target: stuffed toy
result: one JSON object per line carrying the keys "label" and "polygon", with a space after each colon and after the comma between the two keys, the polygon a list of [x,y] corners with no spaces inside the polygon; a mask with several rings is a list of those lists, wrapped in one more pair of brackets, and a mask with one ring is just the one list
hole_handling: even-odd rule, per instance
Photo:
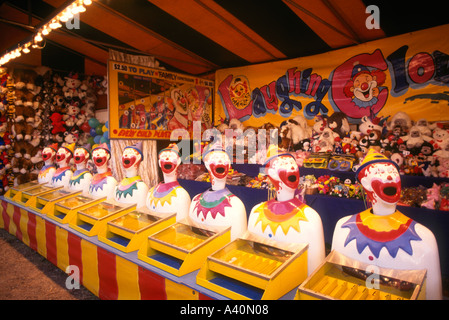
{"label": "stuffed toy", "polygon": [[430,125],[427,120],[423,118],[424,119],[420,119],[417,121],[416,122],[415,126],[417,126],[421,132],[422,135],[428,136],[432,136],[432,130],[437,126],[433,125]]}
{"label": "stuffed toy", "polygon": [[318,138],[324,130],[326,128],[328,128],[328,117],[324,115],[317,115],[314,119],[314,123],[312,127],[312,136],[314,139],[318,139]]}
{"label": "stuffed toy", "polygon": [[426,191],[426,200],[425,200],[421,203],[421,207],[424,207],[430,209],[436,209],[440,199],[440,191],[441,187],[433,182],[433,186]]}
{"label": "stuffed toy", "polygon": [[325,128],[319,137],[316,141],[313,147],[313,152],[332,152],[334,148],[335,142],[336,139],[340,136],[329,128]]}
{"label": "stuffed toy", "polygon": [[65,83],[63,89],[62,89],[64,93],[64,98],[68,101],[79,98],[79,88],[81,84],[81,80],[79,78],[78,74],[74,73],[76,74],[71,74],[67,77],[65,77]]}
{"label": "stuffed toy", "polygon": [[52,128],[51,133],[54,134],[63,133],[66,131],[64,119],[63,121],[63,115],[55,112],[49,118],[51,121]]}
{"label": "stuffed toy", "polygon": [[296,151],[297,150],[302,150],[303,146],[302,142],[305,140],[310,138],[311,132],[306,128],[307,124],[300,124],[301,122],[296,121],[297,116],[295,119],[290,119],[284,122],[280,127],[281,147],[284,149],[288,150],[292,149]]}
{"label": "stuffed toy", "polygon": [[442,142],[439,146],[441,148],[434,152],[433,153],[434,156],[442,158],[449,158],[449,139],[447,139],[443,141]]}
{"label": "stuffed toy", "polygon": [[404,133],[407,133],[411,127],[412,126],[412,122],[410,117],[407,113],[400,111],[399,110],[391,119],[391,121],[387,122],[387,130],[392,131],[394,127],[398,126],[399,125]]}
{"label": "stuffed toy", "polygon": [[63,120],[65,121],[66,126],[70,127],[77,126],[81,126],[81,125],[84,121],[84,119],[78,119],[78,115],[80,114],[81,109],[78,102],[71,102],[67,107],[66,112],[63,116]]}
{"label": "stuffed toy", "polygon": [[340,138],[346,137],[349,132],[350,132],[350,128],[348,120],[346,114],[342,112],[334,112],[328,119],[328,127],[338,134]]}
{"label": "stuffed toy", "polygon": [[407,149],[414,154],[418,153],[420,149],[420,148],[425,141],[429,141],[432,139],[428,136],[424,135],[423,136],[420,130],[417,126],[412,126],[409,131],[410,132],[406,135],[401,137],[400,139],[405,142]]}
{"label": "stuffed toy", "polygon": [[444,141],[445,141],[449,140],[449,133],[448,131],[438,127],[434,129],[432,135],[432,139],[428,142],[432,143],[433,146],[435,151],[441,149]]}
{"label": "stuffed toy", "polygon": [[449,176],[449,158],[438,158],[438,164],[437,169],[438,173],[438,177],[448,178]]}

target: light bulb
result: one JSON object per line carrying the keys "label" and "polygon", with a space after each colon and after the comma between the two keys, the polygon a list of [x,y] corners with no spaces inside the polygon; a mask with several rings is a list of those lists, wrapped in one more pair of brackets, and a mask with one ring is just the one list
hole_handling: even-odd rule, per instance
{"label": "light bulb", "polygon": [[87,6],[92,4],[92,1],[90,0],[85,0],[83,1],[84,5],[86,5]]}
{"label": "light bulb", "polygon": [[26,54],[30,52],[30,50],[27,45],[22,51]]}
{"label": "light bulb", "polygon": [[49,30],[46,28],[44,28],[42,32],[43,35],[48,35],[49,34]]}
{"label": "light bulb", "polygon": [[42,41],[43,39],[41,35],[41,33],[39,33],[35,36],[34,40],[38,42]]}

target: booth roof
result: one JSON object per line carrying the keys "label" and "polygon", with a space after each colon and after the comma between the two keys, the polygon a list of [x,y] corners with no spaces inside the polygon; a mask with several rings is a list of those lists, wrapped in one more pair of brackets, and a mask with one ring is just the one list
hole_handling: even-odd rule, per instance
{"label": "booth roof", "polygon": [[[375,40],[449,23],[449,16],[443,8],[444,0],[432,0],[417,4],[405,1],[353,0],[323,0],[317,1],[295,0],[199,0],[168,1],[164,0],[94,0],[86,12],[81,14],[79,27],[61,28],[47,36],[47,44],[65,50],[66,55],[55,55],[55,58],[80,57],[105,71],[109,49],[154,56],[167,70],[200,76],[213,76],[214,70],[312,55]],[[30,36],[33,28],[49,19],[69,1],[63,0],[0,0],[0,26],[1,30],[0,53],[13,48],[21,41]],[[379,29],[368,29],[365,21],[373,22],[366,7],[374,4],[378,9]],[[39,54],[21,61],[27,65],[42,65],[42,58]]]}

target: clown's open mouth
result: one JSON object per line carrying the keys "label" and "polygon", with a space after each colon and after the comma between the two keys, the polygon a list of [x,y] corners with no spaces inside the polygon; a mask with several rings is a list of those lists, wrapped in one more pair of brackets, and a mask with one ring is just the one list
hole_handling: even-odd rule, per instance
{"label": "clown's open mouth", "polygon": [[389,196],[394,196],[396,194],[397,190],[397,188],[396,187],[388,186],[383,189],[383,193]]}
{"label": "clown's open mouth", "polygon": [[219,179],[222,179],[226,177],[228,172],[228,168],[227,165],[221,164],[216,164],[218,165],[211,164],[210,167],[214,176]]}
{"label": "clown's open mouth", "polygon": [[127,159],[125,159],[124,162],[125,165],[129,165],[131,162],[131,160]]}
{"label": "clown's open mouth", "polygon": [[368,99],[370,96],[370,89],[369,89],[365,91],[361,91],[361,93],[362,93],[364,97]]}
{"label": "clown's open mouth", "polygon": [[289,175],[288,177],[288,181],[293,183],[296,182],[297,178],[296,175]]}
{"label": "clown's open mouth", "polygon": [[163,165],[164,169],[168,171],[172,169],[173,165],[171,164],[165,164]]}

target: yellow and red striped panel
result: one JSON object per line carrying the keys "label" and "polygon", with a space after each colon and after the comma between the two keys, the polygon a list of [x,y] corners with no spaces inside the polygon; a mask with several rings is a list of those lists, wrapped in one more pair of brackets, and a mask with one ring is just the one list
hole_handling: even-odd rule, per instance
{"label": "yellow and red striped panel", "polygon": [[178,284],[159,275],[81,237],[34,213],[2,200],[0,208],[0,226],[16,237],[65,272],[68,266],[77,266],[79,270],[80,283],[101,299],[114,300],[134,300],[138,299],[153,300],[162,300],[171,299],[175,300],[210,299],[210,298],[182,284]]}

